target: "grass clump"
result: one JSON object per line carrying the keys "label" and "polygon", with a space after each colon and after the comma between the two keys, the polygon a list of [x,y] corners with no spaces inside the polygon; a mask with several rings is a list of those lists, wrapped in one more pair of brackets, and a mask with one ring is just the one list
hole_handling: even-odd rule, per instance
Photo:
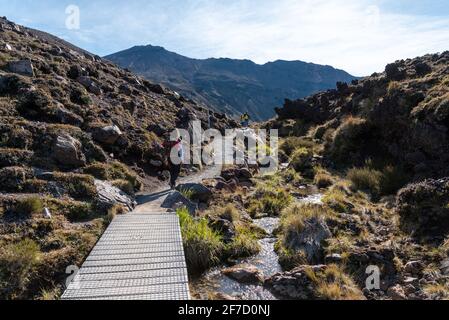
{"label": "grass clump", "polygon": [[276,188],[268,186],[264,186],[258,188],[255,193],[251,198],[249,202],[248,211],[251,216],[254,217],[267,215],[268,216],[278,216],[284,208],[288,207],[292,201],[291,195],[284,189],[280,188]]}
{"label": "grass clump", "polygon": [[299,265],[309,264],[308,262],[308,258],[303,250],[298,247],[298,240],[305,229],[307,224],[313,221],[318,221],[326,219],[330,214],[327,208],[320,205],[310,204],[295,204],[283,210],[278,231],[278,237],[279,239],[275,247],[275,249],[279,256],[279,263],[286,269],[291,269]]}
{"label": "grass clump", "polygon": [[347,174],[347,179],[350,180],[354,189],[357,190],[368,192],[374,195],[379,195],[381,191],[381,186],[382,172],[372,169],[368,167],[363,168],[354,168],[349,170]]}
{"label": "grass clump", "polygon": [[360,118],[348,117],[334,133],[330,143],[329,150],[333,158],[339,163],[357,162],[359,160],[361,151],[361,146],[365,145],[369,139],[371,130],[366,120]]}
{"label": "grass clump", "polygon": [[363,300],[364,296],[351,277],[345,273],[341,266],[333,264],[327,266],[323,271],[315,271],[310,268],[306,274],[316,287],[317,296],[321,299],[326,300]]}
{"label": "grass clump", "polygon": [[62,184],[65,189],[70,196],[76,199],[92,199],[96,197],[97,193],[97,189],[95,185],[94,179],[92,176],[84,174],[62,173],[54,173],[54,180]]}
{"label": "grass clump", "polygon": [[341,189],[334,187],[327,191],[324,195],[323,200],[322,198],[323,203],[327,205],[329,207],[337,212],[342,213],[346,213],[350,211],[353,207],[353,205],[348,201],[347,196]]}
{"label": "grass clump", "polygon": [[334,178],[325,170],[321,168],[315,168],[315,174],[314,183],[318,188],[322,189],[327,188],[333,185],[334,183]]}
{"label": "grass clump", "polygon": [[84,169],[84,173],[89,174],[100,180],[114,181],[115,180],[124,180],[128,181],[135,191],[140,191],[142,187],[142,184],[139,179],[138,175],[129,168],[124,164],[117,161],[108,164],[97,162],[90,165]]}
{"label": "grass clump", "polygon": [[348,171],[346,178],[352,182],[352,187],[357,190],[368,192],[374,196],[381,196],[394,194],[408,182],[408,176],[405,171],[398,167],[388,165],[379,170],[375,169],[369,166],[366,166],[362,168],[354,168]]}
{"label": "grass clump", "polygon": [[19,214],[28,215],[43,213],[44,205],[42,201],[39,197],[35,196],[26,198],[19,200],[15,207],[15,212]]}
{"label": "grass clump", "polygon": [[220,235],[209,227],[207,219],[203,218],[195,219],[190,215],[187,209],[184,208],[177,211],[180,220],[181,230],[183,241],[185,254],[188,268],[190,273],[195,275],[200,274],[212,266],[217,264],[220,260],[219,258],[223,249],[223,244]]}
{"label": "grass clump", "polygon": [[245,226],[241,225],[236,227],[236,235],[232,242],[227,246],[226,251],[226,255],[231,259],[235,259],[249,257],[259,253],[261,249],[257,236],[251,229]]}
{"label": "grass clump", "polygon": [[7,299],[16,299],[20,297],[26,289],[26,287],[40,259],[40,248],[32,239],[24,239],[19,242],[8,244],[2,247],[0,254],[0,297]]}
{"label": "grass clump", "polygon": [[232,204],[228,204],[223,208],[219,214],[219,217],[226,220],[230,221],[234,223],[240,221],[241,215],[240,211]]}
{"label": "grass clump", "polygon": [[298,172],[303,172],[308,170],[311,169],[312,165],[313,151],[310,149],[303,147],[302,147],[295,150],[291,157],[291,161],[290,165]]}

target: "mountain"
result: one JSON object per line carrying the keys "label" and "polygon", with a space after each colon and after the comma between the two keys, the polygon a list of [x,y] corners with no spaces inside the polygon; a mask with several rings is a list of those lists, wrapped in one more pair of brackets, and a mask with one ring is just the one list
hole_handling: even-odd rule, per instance
{"label": "mountain", "polygon": [[161,47],[149,46],[138,46],[104,57],[107,59],[133,71],[152,81],[163,84],[172,89],[198,102],[230,115],[239,115],[247,110],[254,120],[266,120],[274,116],[274,107],[281,105],[286,97],[293,99],[304,97],[319,91],[334,88],[337,82],[350,82],[356,78],[343,71],[331,67],[296,61],[276,61],[260,65],[248,60],[218,59],[193,59],[168,51]]}

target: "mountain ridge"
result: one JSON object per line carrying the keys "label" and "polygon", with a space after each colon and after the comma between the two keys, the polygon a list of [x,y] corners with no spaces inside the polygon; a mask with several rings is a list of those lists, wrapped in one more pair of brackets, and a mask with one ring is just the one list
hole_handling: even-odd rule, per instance
{"label": "mountain ridge", "polygon": [[274,108],[282,104],[285,98],[295,99],[306,96],[319,91],[335,88],[336,82],[350,82],[357,78],[344,71],[328,65],[321,65],[297,60],[293,61],[279,60],[259,64],[247,59],[215,58],[201,59],[189,58],[174,52],[169,51],[160,46],[147,45],[134,47],[104,57],[120,66],[139,74],[152,81],[160,83],[192,99],[201,104],[210,106],[217,111],[222,111],[234,116],[248,111],[254,120],[266,120],[275,115]]}

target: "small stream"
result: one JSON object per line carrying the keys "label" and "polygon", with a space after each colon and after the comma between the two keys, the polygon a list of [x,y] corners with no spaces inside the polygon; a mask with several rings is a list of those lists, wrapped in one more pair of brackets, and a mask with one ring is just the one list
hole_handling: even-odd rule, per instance
{"label": "small stream", "polygon": [[[218,294],[230,296],[242,300],[277,300],[270,292],[263,287],[264,286],[243,284],[237,282],[222,274],[222,270],[226,268],[222,266],[212,269],[200,278],[192,283],[192,288],[196,299],[205,300],[209,299],[213,296]],[[277,238],[273,235],[273,231],[277,228],[281,218],[268,217],[254,220],[254,224],[260,227],[266,231],[267,237],[260,240],[261,250],[259,254],[249,258],[237,261],[237,264],[247,264],[255,266],[264,274],[265,278],[270,277],[277,273],[282,272],[282,269],[278,261],[278,257],[274,249]],[[317,194],[296,200],[301,203],[321,203],[322,194]]]}

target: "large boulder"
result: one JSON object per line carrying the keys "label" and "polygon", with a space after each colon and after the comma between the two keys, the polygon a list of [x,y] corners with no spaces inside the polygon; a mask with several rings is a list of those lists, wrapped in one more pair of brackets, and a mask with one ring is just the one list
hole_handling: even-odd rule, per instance
{"label": "large boulder", "polygon": [[262,284],[264,281],[264,276],[262,272],[256,267],[252,265],[242,264],[244,265],[239,265],[232,267],[223,270],[223,274],[236,281],[240,283],[251,284]]}
{"label": "large boulder", "polygon": [[417,236],[440,236],[449,233],[449,178],[444,178],[436,180],[429,179],[422,182],[410,185],[399,191],[397,198],[396,209],[400,217],[400,224],[402,229]]}
{"label": "large boulder", "polygon": [[32,62],[29,60],[20,60],[18,61],[13,61],[9,62],[7,66],[7,70],[13,73],[14,73],[26,76],[33,77],[34,75],[34,68]]}
{"label": "large boulder", "polygon": [[208,188],[202,184],[198,183],[185,183],[187,184],[182,184],[175,188],[179,191],[187,191],[192,193],[191,200],[196,201],[204,203],[209,203],[213,195],[212,191]]}
{"label": "large boulder", "polygon": [[95,180],[95,185],[97,189],[97,196],[96,203],[98,207],[104,210],[108,210],[116,205],[120,205],[130,211],[132,211],[136,205],[136,202],[128,195],[116,187],[112,186],[112,184],[106,181]]}
{"label": "large boulder", "polygon": [[93,133],[93,137],[96,141],[109,145],[113,145],[123,134],[121,130],[115,125],[111,125],[113,126],[108,126],[101,128],[97,128]]}
{"label": "large boulder", "polygon": [[195,216],[198,209],[198,205],[194,203],[185,197],[179,192],[178,191],[174,191],[169,194],[164,201],[161,206],[162,208],[176,210],[182,207],[186,207],[189,212],[192,216]]}
{"label": "large boulder", "polygon": [[57,137],[54,145],[53,152],[53,156],[55,160],[64,165],[71,166],[84,166],[86,163],[86,158],[82,151],[82,143],[68,134],[64,134]]}

